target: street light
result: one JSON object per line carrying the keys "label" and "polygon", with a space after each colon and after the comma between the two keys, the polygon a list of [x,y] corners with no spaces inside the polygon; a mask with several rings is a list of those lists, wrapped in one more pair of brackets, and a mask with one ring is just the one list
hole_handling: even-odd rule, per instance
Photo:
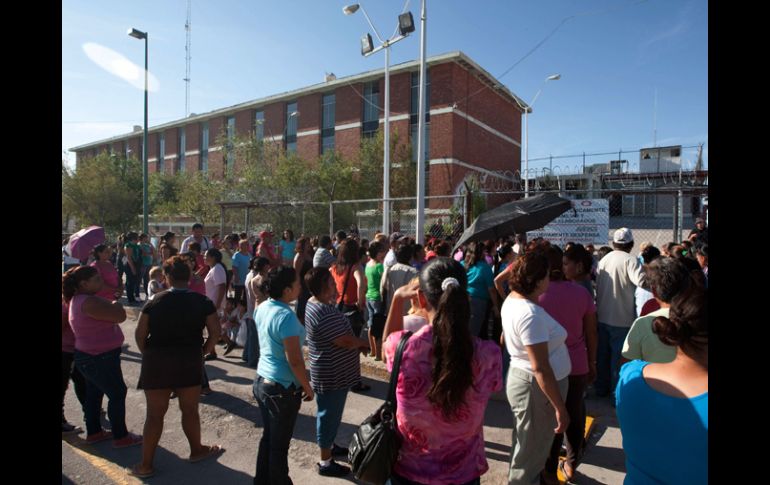
{"label": "street light", "polygon": [[390,46],[406,37],[410,33],[414,31],[414,23],[410,12],[406,12],[399,15],[399,21],[396,31],[390,39],[383,40],[371,21],[363,6],[356,3],[344,7],[342,12],[346,15],[351,15],[361,9],[369,25],[374,32],[381,45],[375,48],[370,33],[361,38],[361,53],[366,57],[381,50],[385,50],[385,74],[384,149],[383,184],[383,233],[390,233],[389,207],[390,187],[390,152],[389,148],[390,134],[389,118],[390,114],[390,99],[389,76]]}
{"label": "street light", "polygon": [[145,41],[145,76],[144,99],[144,121],[143,144],[143,153],[142,155],[143,163],[142,167],[143,171],[143,234],[149,234],[148,227],[148,33],[140,31],[134,28],[130,28],[127,33],[130,36]]}
{"label": "street light", "polygon": [[529,197],[529,180],[528,151],[529,147],[528,136],[528,113],[532,111],[533,106],[538,97],[541,93],[544,86],[548,81],[560,80],[561,76],[560,74],[555,74],[547,77],[543,82],[540,88],[529,105],[525,110],[525,139],[526,143],[525,154],[525,198]]}

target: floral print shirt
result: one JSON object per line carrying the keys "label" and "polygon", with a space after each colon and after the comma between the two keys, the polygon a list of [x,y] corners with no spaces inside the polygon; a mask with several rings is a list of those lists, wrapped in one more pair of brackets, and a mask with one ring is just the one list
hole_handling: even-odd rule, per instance
{"label": "floral print shirt", "polygon": [[[483,432],[483,424],[486,406],[491,393],[502,389],[502,359],[500,347],[494,341],[485,341],[474,337],[473,386],[467,390],[465,402],[451,421],[443,417],[441,409],[428,401],[427,394],[432,385],[432,362],[433,346],[432,325],[425,325],[412,335],[404,348],[396,392],[398,430],[403,439],[394,471],[404,478],[426,484],[465,483],[483,475],[488,469]],[[403,333],[399,331],[390,335],[384,345],[389,371],[391,371],[396,349]]]}

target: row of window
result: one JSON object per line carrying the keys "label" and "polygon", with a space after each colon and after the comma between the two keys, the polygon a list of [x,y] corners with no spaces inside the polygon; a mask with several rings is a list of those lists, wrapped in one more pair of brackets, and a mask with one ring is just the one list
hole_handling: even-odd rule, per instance
{"label": "row of window", "polygon": [[[362,137],[367,138],[375,136],[379,127],[379,119],[381,111],[379,81],[364,83],[362,119]],[[334,93],[322,95],[320,136],[321,140],[321,154],[335,149],[335,123],[336,97]],[[412,159],[417,160],[417,139],[419,92],[419,72],[411,72],[410,134],[412,143]],[[291,152],[296,151],[298,121],[300,114],[297,110],[297,101],[286,103],[286,120],[284,136],[284,148]],[[235,116],[227,116],[226,121],[226,130],[227,140],[225,148],[227,170],[232,169],[235,158],[234,145],[235,131]],[[201,127],[199,170],[208,171],[209,121],[203,121]],[[179,129],[176,170],[184,172],[185,168],[186,135],[184,126]],[[429,107],[430,103],[430,76],[427,72],[426,87],[426,115],[425,155],[428,160],[430,121]],[[264,110],[256,110],[254,122],[256,140],[260,141],[264,139]],[[165,163],[165,133],[160,133],[158,137],[158,172],[163,172]],[[127,158],[130,152],[127,142],[124,142],[124,150]]]}

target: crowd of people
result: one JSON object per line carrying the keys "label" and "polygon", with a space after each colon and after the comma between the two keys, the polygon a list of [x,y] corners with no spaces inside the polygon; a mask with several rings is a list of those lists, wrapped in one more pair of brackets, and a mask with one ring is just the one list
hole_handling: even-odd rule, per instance
{"label": "crowd of people", "polygon": [[[707,468],[708,394],[708,231],[700,219],[686,241],[661,246],[642,242],[638,258],[630,254],[636,243],[630,228],[615,230],[610,248],[568,243],[562,248],[539,238],[528,242],[524,235],[465,244],[453,251],[454,240],[436,223],[423,244],[399,232],[375,235],[370,242],[355,231],[295,239],[292,230],[285,230],[276,245],[269,230],[249,239],[247,233],[204,236],[204,226],[196,223],[177,251],[175,233],[165,233],[156,248],[145,234],[126,233],[114,245],[98,244],[90,261],[62,261],[62,433],[81,432],[64,418],[64,396],[70,379],[83,409],[88,443],[111,439],[116,448],[142,444],[142,461],[129,470],[137,478],[154,475],[153,461],[170,398],[179,398],[183,429],[190,445],[190,463],[223,453],[221,445],[202,445],[198,412],[200,396],[211,392],[204,362],[217,359],[217,342],[225,345],[224,354],[241,347],[244,364],[257,370],[252,390],[262,416],[263,433],[258,447],[254,484],[289,484],[288,450],[302,401],[317,402],[318,474],[343,478],[351,469],[333,459],[348,454],[347,448],[335,442],[349,391],[365,393],[371,389],[361,379],[361,357],[384,362],[390,372],[398,343],[408,331],[397,388],[397,428],[403,444],[390,480],[393,485],[426,483],[477,484],[487,469],[483,432],[484,411],[491,394],[504,388],[513,413],[509,484],[557,483],[557,469],[572,480],[585,452],[586,395],[589,391],[616,406],[626,453],[626,483],[704,483]],[[143,304],[135,335],[142,359],[138,388],[143,390],[148,404],[143,436],[130,433],[125,426],[126,385],[119,366],[126,312],[119,300],[125,294],[127,305]],[[107,394],[110,431],[102,430],[102,398]],[[307,347],[309,370],[301,348]]]}

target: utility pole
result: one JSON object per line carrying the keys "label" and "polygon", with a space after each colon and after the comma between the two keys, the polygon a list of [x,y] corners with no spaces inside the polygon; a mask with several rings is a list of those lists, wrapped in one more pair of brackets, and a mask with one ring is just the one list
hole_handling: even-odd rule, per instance
{"label": "utility pole", "polygon": [[191,0],[187,0],[187,15],[185,27],[186,35],[186,44],[185,48],[186,54],[186,71],[184,80],[186,84],[185,95],[185,117],[188,117],[190,113],[190,93],[191,71]]}

